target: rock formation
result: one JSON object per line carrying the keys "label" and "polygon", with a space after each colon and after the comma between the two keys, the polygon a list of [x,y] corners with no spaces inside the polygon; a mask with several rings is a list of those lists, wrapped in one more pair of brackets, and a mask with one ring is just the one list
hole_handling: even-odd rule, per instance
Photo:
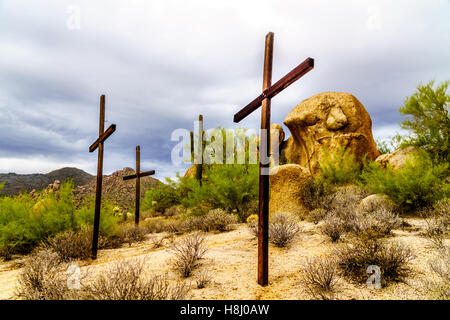
{"label": "rock formation", "polygon": [[[121,209],[126,211],[135,207],[135,180],[123,181],[123,176],[129,175],[135,172],[132,168],[124,168],[123,170],[119,170],[109,175],[103,176],[102,195],[102,201],[107,201],[112,204],[120,207]],[[74,190],[74,197],[78,207],[83,204],[89,204],[89,200],[95,196],[96,184],[96,180],[92,180],[88,185],[80,186]],[[146,191],[162,183],[157,179],[148,176],[140,179],[141,187],[141,200],[142,200]]]}
{"label": "rock formation", "polygon": [[[284,124],[290,129],[291,135],[286,141],[280,141],[280,160],[285,164],[272,168],[271,185],[270,212],[273,213],[277,211],[293,212],[304,208],[300,194],[301,187],[315,174],[319,173],[321,160],[326,152],[332,153],[343,147],[355,156],[355,160],[360,161],[365,156],[369,159],[374,160],[380,155],[372,135],[371,118],[361,102],[351,94],[339,92],[325,92],[313,96],[301,102],[285,117]],[[271,129],[281,129],[280,125],[272,124]],[[284,136],[284,131],[280,136]]]}
{"label": "rock formation", "polygon": [[270,213],[281,212],[288,212],[293,213],[305,208],[300,193],[304,185],[311,177],[309,170],[297,164],[288,164],[271,168],[270,183],[270,194],[269,211]]}
{"label": "rock formation", "polygon": [[351,94],[339,92],[323,92],[303,101],[294,108],[285,118],[284,123],[289,129],[292,136],[284,143],[281,151],[287,163],[295,163],[308,168],[312,174],[318,173],[320,161],[326,151],[333,152],[342,147],[354,154],[356,159],[360,160],[365,154],[370,160],[375,160],[380,154],[377,149],[371,132],[371,118],[361,103]]}
{"label": "rock formation", "polygon": [[389,166],[394,170],[398,170],[404,167],[408,158],[417,153],[417,149],[414,146],[410,146],[405,148],[394,151],[393,153],[380,155],[381,156],[377,157],[375,161],[385,168]]}

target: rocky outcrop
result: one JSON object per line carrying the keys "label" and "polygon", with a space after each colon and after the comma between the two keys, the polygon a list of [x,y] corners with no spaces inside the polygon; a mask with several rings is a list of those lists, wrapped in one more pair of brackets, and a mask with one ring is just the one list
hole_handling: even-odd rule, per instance
{"label": "rocky outcrop", "polygon": [[398,149],[392,153],[388,154],[384,154],[377,157],[375,161],[381,165],[384,169],[388,166],[394,170],[398,170],[404,167],[407,161],[407,159],[417,153],[417,149],[412,146],[401,149]]}
{"label": "rocky outcrop", "polygon": [[368,159],[375,160],[380,154],[377,149],[372,133],[370,116],[360,101],[350,94],[341,92],[323,92],[303,101],[294,108],[285,118],[284,123],[289,129],[292,135],[288,140],[283,143],[282,152],[287,163],[295,163],[309,169],[312,174],[319,172],[319,164],[326,151],[333,153],[342,147],[354,154],[356,159],[360,160],[366,155]]}
{"label": "rocky outcrop", "polygon": [[285,164],[287,165],[276,166],[271,169],[270,182],[271,186],[270,193],[269,211],[271,214],[277,212],[285,212],[294,213],[305,208],[300,193],[305,183],[307,183],[311,177],[308,169],[296,164]]}
{"label": "rocky outcrop", "polygon": [[[136,173],[132,168],[124,168],[123,170],[119,170],[109,175],[103,176],[102,191],[102,200],[118,206],[123,210],[126,211],[135,207],[135,180],[122,181],[124,176]],[[90,198],[95,197],[96,184],[96,180],[92,180],[88,185],[80,186],[74,190],[74,199],[78,206],[84,204],[88,205]],[[146,191],[159,185],[161,182],[157,179],[148,176],[140,178],[141,188],[141,199],[143,198]]]}
{"label": "rocky outcrop", "polygon": [[75,186],[85,185],[95,178],[91,175],[82,170],[75,168],[69,168],[67,167],[44,174],[18,174],[12,173],[4,174],[0,174],[0,184],[4,184],[4,188],[0,190],[0,194],[10,196],[15,195],[21,192],[36,190],[42,190],[55,183],[55,181],[64,182],[68,179],[72,179]]}

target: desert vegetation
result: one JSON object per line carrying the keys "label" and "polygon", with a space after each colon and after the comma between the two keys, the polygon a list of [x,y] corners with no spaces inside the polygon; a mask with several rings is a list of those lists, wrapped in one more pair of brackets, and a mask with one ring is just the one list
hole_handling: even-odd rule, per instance
{"label": "desert vegetation", "polygon": [[[146,192],[142,202],[141,222],[138,228],[119,205],[106,202],[102,205],[99,246],[107,255],[116,250],[121,253],[134,252],[138,255],[162,256],[165,274],[157,275],[147,272],[150,261],[131,258],[115,260],[97,272],[90,260],[93,217],[93,204],[76,205],[73,196],[73,184],[68,180],[55,192],[23,193],[13,197],[0,196],[0,252],[6,261],[27,254],[22,263],[15,297],[22,299],[182,299],[192,290],[202,291],[196,297],[207,297],[208,292],[221,292],[223,283],[215,285],[222,268],[230,274],[226,284],[236,281],[231,275],[241,274],[250,253],[255,251],[258,234],[258,164],[219,164],[204,165],[201,181],[196,174],[169,179]],[[448,107],[447,82],[434,89],[432,83],[420,86],[413,96],[407,99],[401,113],[410,117],[401,124],[412,133],[405,137],[397,136],[382,145],[385,153],[394,151],[389,146],[413,146],[415,151],[409,155],[400,169],[364,159],[359,161],[345,149],[326,152],[320,164],[320,172],[307,181],[298,193],[305,208],[294,212],[270,212],[269,240],[276,259],[271,264],[283,264],[284,259],[298,259],[286,269],[280,267],[278,278],[291,277],[295,279],[289,287],[304,293],[301,298],[336,299],[352,297],[352,291],[365,289],[369,269],[379,270],[381,290],[378,297],[398,285],[407,283],[423,296],[432,299],[449,299],[449,219],[450,171],[448,157]],[[67,268],[75,262],[82,265],[82,287],[78,290],[69,290]],[[231,247],[240,253],[232,257],[234,265],[230,267],[223,252],[214,251],[215,246]],[[419,279],[422,273],[431,276],[420,282],[408,283],[412,279]],[[425,263],[421,261],[423,252],[434,258]],[[239,284],[232,292],[241,292],[243,285]],[[315,246],[304,249],[311,241]]]}

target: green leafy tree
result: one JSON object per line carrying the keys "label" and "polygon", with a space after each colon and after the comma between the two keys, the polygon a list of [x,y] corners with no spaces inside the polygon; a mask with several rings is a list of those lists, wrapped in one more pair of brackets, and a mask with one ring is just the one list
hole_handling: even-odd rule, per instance
{"label": "green leafy tree", "polygon": [[181,190],[178,184],[169,178],[167,178],[166,183],[162,183],[155,187],[147,191],[142,202],[142,210],[151,210],[155,212],[164,213],[165,210],[173,206],[180,204],[181,199],[182,195],[180,193]]}
{"label": "green leafy tree", "polygon": [[449,108],[450,96],[447,92],[449,81],[443,82],[434,89],[434,81],[430,81],[427,85],[419,85],[416,92],[411,96],[405,99],[404,106],[399,108],[400,113],[409,117],[400,123],[401,127],[412,132],[411,136],[403,138],[402,146],[406,146],[411,145],[423,148],[440,159],[446,161],[450,161],[449,150],[449,139],[450,127]]}

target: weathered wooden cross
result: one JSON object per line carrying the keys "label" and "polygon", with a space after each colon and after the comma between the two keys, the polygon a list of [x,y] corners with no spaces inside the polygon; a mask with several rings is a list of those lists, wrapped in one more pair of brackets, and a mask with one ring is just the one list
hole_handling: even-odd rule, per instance
{"label": "weathered wooden cross", "polygon": [[116,130],[116,126],[117,125],[113,124],[104,132],[105,117],[105,95],[101,95],[100,100],[100,115],[99,132],[99,136],[97,140],[89,147],[89,152],[94,152],[98,147],[98,155],[97,178],[96,188],[95,209],[94,226],[93,230],[92,253],[92,259],[96,259],[97,255],[98,239],[101,205],[102,184],[103,170],[103,161],[104,141]]}
{"label": "weathered wooden cross", "polygon": [[140,209],[140,178],[142,177],[149,176],[155,174],[155,170],[153,170],[145,172],[141,172],[140,169],[140,146],[136,146],[136,169],[135,174],[130,175],[123,177],[123,181],[134,179],[136,179],[136,193],[135,214],[135,223],[136,227],[139,223]]}
{"label": "weathered wooden cross", "polygon": [[[268,173],[269,167],[270,129],[271,98],[279,93],[308,72],[314,68],[314,59],[308,58],[273,85],[271,85],[273,52],[273,46],[274,34],[270,32],[266,35],[265,44],[264,71],[263,78],[263,92],[255,99],[234,115],[234,122],[239,122],[261,106],[261,135],[266,134],[265,139],[260,138],[260,163],[259,186],[259,212],[258,235],[258,283],[263,286],[268,285],[268,248],[269,226],[269,177]],[[268,157],[263,159],[263,153]]]}

